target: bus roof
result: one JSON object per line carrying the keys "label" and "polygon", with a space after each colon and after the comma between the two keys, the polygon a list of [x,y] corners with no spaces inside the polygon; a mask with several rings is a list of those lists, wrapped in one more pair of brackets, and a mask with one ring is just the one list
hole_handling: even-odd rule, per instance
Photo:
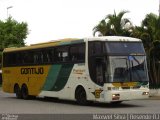
{"label": "bus roof", "polygon": [[32,49],[35,49],[48,47],[57,46],[70,44],[81,43],[88,41],[122,41],[135,42],[133,41],[141,42],[141,40],[136,38],[127,37],[117,36],[103,36],[101,37],[91,37],[82,39],[74,38],[67,38],[58,40],[54,40],[47,42],[35,44],[31,44],[30,46],[20,47],[19,48],[17,47],[5,48],[4,51],[5,52],[20,51]]}
{"label": "bus roof", "polygon": [[88,38],[88,41],[93,41],[97,40],[104,41],[122,41],[135,42],[133,41],[137,42],[135,41],[140,42],[141,42],[141,40],[137,38],[128,37],[120,36],[104,36],[100,37],[96,37]]}
{"label": "bus roof", "polygon": [[48,47],[57,46],[69,44],[78,43],[82,42],[85,40],[74,38],[65,38],[67,39],[53,40],[47,42],[35,44],[32,44],[28,46],[22,47],[15,47],[5,48],[3,52],[7,52],[18,51],[28,50],[33,49],[43,48]]}

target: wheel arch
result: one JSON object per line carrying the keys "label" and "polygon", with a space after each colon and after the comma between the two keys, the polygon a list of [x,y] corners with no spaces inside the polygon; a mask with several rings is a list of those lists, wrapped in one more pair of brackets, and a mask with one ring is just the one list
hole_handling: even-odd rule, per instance
{"label": "wheel arch", "polygon": [[28,95],[29,94],[29,90],[27,85],[28,84],[24,83],[21,85],[21,89],[25,87],[28,91]]}
{"label": "wheel arch", "polygon": [[86,94],[86,99],[87,97],[88,99],[87,94],[85,87],[82,85],[78,85],[75,87],[75,91],[74,96],[76,100],[77,95],[76,97],[76,93],[79,89],[83,89],[84,90]]}
{"label": "wheel arch", "polygon": [[12,87],[14,94],[15,92],[15,88],[17,87],[21,88],[20,87],[18,83],[15,83],[13,89]]}

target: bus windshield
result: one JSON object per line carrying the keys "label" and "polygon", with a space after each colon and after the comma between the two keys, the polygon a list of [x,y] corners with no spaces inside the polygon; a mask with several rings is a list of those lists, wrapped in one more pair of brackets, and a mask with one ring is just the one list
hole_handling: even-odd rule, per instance
{"label": "bus windshield", "polygon": [[143,47],[143,44],[140,42],[106,42],[105,44],[106,52],[110,55],[121,55],[119,54],[123,55],[127,55],[130,54],[134,55],[132,54],[137,55],[145,55],[145,51]]}
{"label": "bus windshield", "polygon": [[109,69],[108,73],[110,73],[109,78],[109,82],[131,82],[144,81],[148,81],[147,71],[146,62],[145,56],[109,56],[109,66],[108,64]]}
{"label": "bus windshield", "polygon": [[[146,56],[144,48],[142,42],[138,41],[131,41],[133,42],[125,41],[106,41],[104,42],[98,41],[94,42],[90,42],[89,45],[89,70],[91,78],[94,82],[100,85],[104,85],[101,83],[114,82],[136,82],[140,81],[141,82],[148,81],[148,78]],[[104,81],[102,82],[98,83],[100,82],[98,81]]]}

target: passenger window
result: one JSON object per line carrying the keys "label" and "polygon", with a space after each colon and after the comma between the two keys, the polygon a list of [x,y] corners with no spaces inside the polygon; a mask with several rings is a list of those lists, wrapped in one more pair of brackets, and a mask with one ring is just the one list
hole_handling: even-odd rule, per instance
{"label": "passenger window", "polygon": [[70,60],[75,62],[78,61],[84,61],[85,59],[85,45],[83,44],[79,44],[81,45],[71,46],[70,49]]}
{"label": "passenger window", "polygon": [[56,56],[57,62],[65,62],[69,61],[69,54],[68,56],[69,47],[65,46],[61,47],[57,47],[56,50]]}

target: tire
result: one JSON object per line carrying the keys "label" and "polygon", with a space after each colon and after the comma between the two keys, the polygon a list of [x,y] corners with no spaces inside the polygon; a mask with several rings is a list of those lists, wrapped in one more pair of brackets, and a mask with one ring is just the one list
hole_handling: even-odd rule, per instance
{"label": "tire", "polygon": [[20,88],[18,84],[17,83],[14,87],[14,93],[15,93],[17,98],[20,99],[22,98],[22,96]]}
{"label": "tire", "polygon": [[23,99],[28,100],[29,98],[28,89],[26,85],[22,85],[21,91],[22,97]]}
{"label": "tire", "polygon": [[79,105],[87,105],[88,101],[87,103],[86,93],[84,89],[85,88],[80,87],[76,89],[75,96],[76,100]]}
{"label": "tire", "polygon": [[111,102],[112,105],[118,105],[122,103],[122,101],[114,101],[116,102]]}

